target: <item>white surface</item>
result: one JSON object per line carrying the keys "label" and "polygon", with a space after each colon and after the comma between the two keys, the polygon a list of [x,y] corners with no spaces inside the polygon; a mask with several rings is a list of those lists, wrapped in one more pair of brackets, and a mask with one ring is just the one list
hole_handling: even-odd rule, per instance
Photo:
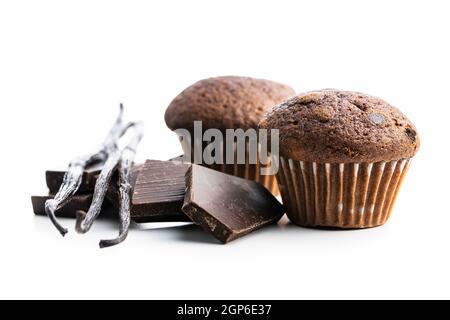
{"label": "white surface", "polygon": [[[448,34],[450,27],[449,1],[310,1],[226,1],[1,1],[0,6],[0,53],[1,167],[0,298],[278,298],[450,298],[449,173],[447,169],[450,109],[449,103],[450,45]],[[74,156],[89,150],[100,142],[116,115],[118,103],[125,102],[127,118],[146,120],[146,136],[139,151],[139,158],[167,159],[181,152],[176,138],[165,126],[163,114],[171,99],[188,85],[204,77],[228,74],[245,75],[272,79],[291,84],[298,92],[329,87],[361,91],[380,96],[402,109],[416,124],[421,135],[422,149],[414,160],[388,225],[371,230],[343,232],[308,230],[283,223],[224,246],[210,242],[210,237],[191,227],[132,231],[124,245],[105,250],[98,249],[97,240],[116,235],[115,226],[102,222],[97,223],[89,234],[82,237],[73,231],[73,221],[65,220],[71,231],[65,239],[61,237],[46,218],[33,216],[29,196],[45,191],[44,170],[63,166]]]}

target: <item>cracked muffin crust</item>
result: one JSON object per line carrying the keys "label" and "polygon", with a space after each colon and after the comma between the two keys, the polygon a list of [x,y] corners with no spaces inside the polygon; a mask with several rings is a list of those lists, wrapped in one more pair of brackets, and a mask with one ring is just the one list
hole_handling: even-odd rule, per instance
{"label": "cracked muffin crust", "polygon": [[362,93],[327,89],[298,95],[286,101],[269,111],[258,126],[264,129],[280,129],[280,155],[288,159],[325,163],[354,163],[388,161],[409,158],[415,155],[419,148],[420,142],[416,128],[408,118],[396,108],[381,99]]}

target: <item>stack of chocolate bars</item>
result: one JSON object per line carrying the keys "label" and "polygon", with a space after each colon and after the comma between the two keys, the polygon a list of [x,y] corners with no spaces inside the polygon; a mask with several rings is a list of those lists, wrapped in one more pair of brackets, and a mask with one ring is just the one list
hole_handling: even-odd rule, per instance
{"label": "stack of chocolate bars", "polygon": [[[148,160],[142,165],[134,165],[132,173],[132,182],[133,186],[131,202],[131,218],[135,223],[152,222],[159,222],[190,221],[199,226],[222,243],[227,243],[277,221],[282,217],[285,211],[281,203],[266,189],[259,183],[233,176],[198,165],[182,162],[180,158],[169,161]],[[57,216],[75,218],[77,211],[87,211],[91,203],[96,181],[101,169],[97,167],[92,167],[84,172],[81,185],[76,194],[65,206],[55,212]],[[32,196],[33,211],[38,215],[46,215],[45,208],[45,201],[52,198],[52,195],[57,193],[63,181],[65,172],[55,171],[47,171],[46,176],[47,185],[50,193],[45,196]],[[119,208],[118,191],[115,183],[111,183],[106,195],[106,200],[103,206],[102,215],[117,215]]]}

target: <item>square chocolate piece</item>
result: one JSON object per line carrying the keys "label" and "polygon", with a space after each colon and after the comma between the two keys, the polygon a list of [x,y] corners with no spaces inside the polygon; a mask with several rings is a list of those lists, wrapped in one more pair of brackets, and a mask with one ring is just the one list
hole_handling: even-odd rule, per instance
{"label": "square chocolate piece", "polygon": [[186,182],[187,190],[182,210],[194,223],[200,226],[220,241],[226,243],[243,236],[266,225],[277,222],[285,213],[283,205],[266,189],[259,183],[229,175],[197,165],[192,165],[186,175]]}
{"label": "square chocolate piece", "polygon": [[147,160],[139,172],[135,185],[132,199],[131,218],[137,222],[151,222],[186,221],[190,220],[184,215],[181,209],[184,201],[186,185],[185,184],[185,175],[191,164],[174,161],[169,161]]}

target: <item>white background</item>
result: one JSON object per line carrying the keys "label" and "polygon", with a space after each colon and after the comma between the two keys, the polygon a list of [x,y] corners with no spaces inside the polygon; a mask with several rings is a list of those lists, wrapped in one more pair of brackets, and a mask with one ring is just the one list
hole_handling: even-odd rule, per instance
{"label": "white background", "polygon": [[[244,299],[355,298],[450,298],[450,231],[448,155],[449,139],[450,12],[448,1],[234,1],[9,1],[0,2],[0,135],[1,143],[0,298],[209,298]],[[72,219],[63,221],[72,231],[63,239],[45,217],[33,217],[30,195],[45,193],[45,169],[64,167],[72,157],[89,151],[101,141],[116,115],[119,102],[125,102],[127,119],[143,119],[146,124],[146,136],[140,148],[138,158],[167,159],[181,152],[176,138],[163,121],[164,112],[171,99],[187,86],[200,79],[219,75],[241,75],[266,78],[290,84],[299,92],[330,87],[366,92],[383,98],[402,109],[417,126],[422,139],[422,148],[414,160],[388,224],[376,229],[346,232],[309,230],[292,226],[286,221],[224,246],[217,244],[196,227],[158,228],[152,225],[132,230],[124,245],[104,250],[97,249],[97,240],[116,235],[116,225],[99,221],[85,237],[74,233]]]}

